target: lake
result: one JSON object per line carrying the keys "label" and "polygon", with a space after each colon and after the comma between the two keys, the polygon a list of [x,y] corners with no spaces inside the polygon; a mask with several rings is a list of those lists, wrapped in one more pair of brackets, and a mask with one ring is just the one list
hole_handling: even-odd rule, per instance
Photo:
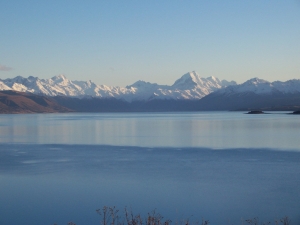
{"label": "lake", "polygon": [[287,216],[292,220],[292,224],[300,224],[300,117],[296,115],[289,115],[282,113],[271,114],[249,115],[239,112],[194,112],[192,113],[100,113],[41,114],[17,115],[0,115],[0,177],[1,183],[0,202],[0,224],[66,224],[70,221],[80,224],[100,224],[100,217],[95,210],[104,206],[115,206],[120,209],[120,215],[124,213],[124,207],[145,216],[154,209],[165,217],[175,222],[185,219],[193,221],[209,220],[211,224],[242,224],[245,219],[259,217],[261,222],[272,221]]}

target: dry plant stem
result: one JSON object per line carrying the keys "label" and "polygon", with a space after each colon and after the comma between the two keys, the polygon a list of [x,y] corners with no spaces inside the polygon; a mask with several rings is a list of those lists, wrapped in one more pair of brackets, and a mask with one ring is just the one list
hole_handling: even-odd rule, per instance
{"label": "dry plant stem", "polygon": [[[101,217],[100,225],[172,225],[172,220],[164,220],[163,216],[154,210],[150,214],[149,212],[147,216],[144,220],[140,214],[134,215],[131,209],[129,212],[125,207],[125,219],[121,223],[119,220],[120,218],[118,214],[119,210],[115,206],[111,207],[105,206],[101,209],[97,209],[96,211]],[[191,223],[189,219],[178,222],[176,221],[174,225],[206,225],[210,224],[209,220],[202,219],[201,224],[198,222],[192,222]],[[242,225],[246,222],[246,224],[253,225],[273,225],[269,222],[260,223],[258,217],[246,220],[242,220]],[[286,216],[281,219],[275,220],[274,225],[291,225],[291,220]],[[68,225],[77,225],[74,223],[69,221]],[[58,224],[53,224],[56,225]]]}
{"label": "dry plant stem", "polygon": [[[259,219],[256,217],[257,218],[249,219],[245,220],[247,224],[248,223],[250,225],[271,225],[271,222],[259,223]],[[275,223],[273,224],[278,225],[291,225],[291,220],[286,216],[284,217],[283,218],[279,220],[275,220]]]}
{"label": "dry plant stem", "polygon": [[118,214],[119,210],[117,210],[115,206],[111,207],[104,206],[102,209],[97,209],[96,211],[102,218],[101,222],[99,223],[102,225],[121,225],[121,223],[119,223],[119,218]]}

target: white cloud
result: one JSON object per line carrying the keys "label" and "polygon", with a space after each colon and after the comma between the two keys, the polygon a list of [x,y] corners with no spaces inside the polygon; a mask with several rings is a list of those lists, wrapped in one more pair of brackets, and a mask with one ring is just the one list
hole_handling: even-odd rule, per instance
{"label": "white cloud", "polygon": [[8,71],[12,70],[12,68],[7,66],[3,65],[0,64],[0,71]]}

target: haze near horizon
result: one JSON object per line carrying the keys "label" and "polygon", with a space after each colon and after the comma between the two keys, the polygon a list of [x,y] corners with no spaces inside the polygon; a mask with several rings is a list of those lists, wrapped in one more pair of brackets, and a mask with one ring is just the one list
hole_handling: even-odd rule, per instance
{"label": "haze near horizon", "polygon": [[177,78],[190,71],[196,71],[203,77],[215,76],[220,79],[233,80],[241,83],[255,76],[269,81],[295,79],[300,79],[300,42],[300,32],[299,28],[300,16],[300,1],[294,1],[210,1],[150,1],[129,1],[100,2],[94,1],[54,1],[48,2],[15,0],[2,2],[0,10],[0,24],[3,30],[0,40],[0,78],[3,79],[17,76],[47,78],[62,74],[72,80],[91,80],[98,84],[103,84],[123,87],[131,84],[138,80],[143,80],[154,83],[171,85]]}

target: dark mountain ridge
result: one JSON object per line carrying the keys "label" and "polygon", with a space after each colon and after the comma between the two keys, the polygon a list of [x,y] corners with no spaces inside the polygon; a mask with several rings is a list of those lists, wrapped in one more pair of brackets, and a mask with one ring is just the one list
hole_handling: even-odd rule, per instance
{"label": "dark mountain ridge", "polygon": [[275,92],[271,94],[258,94],[251,92],[246,92],[244,93],[228,95],[221,95],[217,93],[212,93],[206,96],[200,100],[199,110],[228,110],[232,111],[237,110],[254,110],[287,111],[292,111],[299,110],[300,106],[300,93],[286,93],[286,94]]}
{"label": "dark mountain ridge", "polygon": [[37,95],[29,93],[19,92],[13,91],[7,90],[9,91],[0,91],[0,113],[44,113],[67,112],[72,112],[72,110],[65,107],[59,104],[52,98],[44,96]]}
{"label": "dark mountain ridge", "polygon": [[300,93],[289,93],[285,94],[277,92],[270,94],[259,94],[251,92],[248,92],[236,94],[221,94],[217,92],[212,93],[199,100],[185,100],[163,99],[154,99],[146,101],[138,101],[128,102],[120,99],[112,98],[97,98],[93,97],[85,98],[78,98],[62,96],[57,96],[53,97],[36,95],[35,94],[12,91],[0,91],[0,113],[43,113],[66,112],[169,112],[192,111],[233,111],[237,110],[244,111],[258,110],[269,111],[300,111]]}

